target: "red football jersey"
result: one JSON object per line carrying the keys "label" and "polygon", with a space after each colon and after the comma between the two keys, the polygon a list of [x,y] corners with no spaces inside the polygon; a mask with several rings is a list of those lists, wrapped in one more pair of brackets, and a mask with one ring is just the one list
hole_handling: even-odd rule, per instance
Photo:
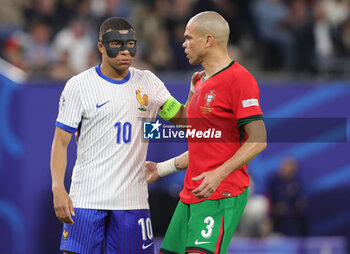
{"label": "red football jersey", "polygon": [[[195,92],[189,104],[187,111],[188,123],[193,134],[188,136],[189,158],[189,163],[184,182],[184,187],[180,194],[180,198],[183,203],[191,204],[200,202],[204,200],[195,197],[191,192],[201,184],[202,180],[197,181],[193,181],[192,178],[199,175],[204,172],[214,170],[233,156],[247,137],[243,130],[240,126],[257,119],[263,119],[262,112],[260,108],[259,91],[257,83],[254,78],[246,69],[236,62],[232,61],[230,65],[225,68],[206,80],[200,80],[196,83]],[[208,199],[213,200],[236,196],[242,193],[250,184],[249,174],[246,172],[247,164],[233,172],[222,181],[217,189]],[[193,130],[202,132],[198,135],[194,134]],[[205,133],[207,133],[206,138],[203,138]]]}

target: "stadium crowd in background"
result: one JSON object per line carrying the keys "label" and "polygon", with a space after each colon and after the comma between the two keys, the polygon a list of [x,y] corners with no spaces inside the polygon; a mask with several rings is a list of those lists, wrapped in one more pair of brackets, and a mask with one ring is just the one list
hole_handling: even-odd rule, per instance
{"label": "stadium crowd in background", "polygon": [[273,232],[284,235],[291,236],[306,236],[308,233],[308,228],[306,216],[306,208],[307,202],[304,196],[304,186],[300,179],[298,161],[292,157],[287,157],[282,160],[279,170],[272,175],[268,184],[267,195],[270,201],[270,215],[272,224]]}
{"label": "stadium crowd in background", "polygon": [[14,0],[10,1],[0,0],[1,5],[0,16],[0,56],[29,73],[32,79],[50,79],[65,80],[75,74],[100,62],[95,43],[98,34],[88,32],[94,31],[107,16],[120,16],[126,18],[134,25],[139,37],[138,54],[135,60],[135,67],[151,69],[156,72],[165,71],[178,71],[191,70],[182,48],[184,27],[190,17],[201,11],[212,10],[221,13],[229,23],[231,27],[229,46],[233,58],[241,62],[254,71],[287,71],[293,73],[304,73],[315,74],[327,72],[343,73],[347,71],[350,54],[350,5],[348,0],[233,0],[135,0],[131,1],[121,0]]}
{"label": "stadium crowd in background", "polygon": [[269,175],[267,182],[267,190],[263,193],[259,193],[255,192],[254,178],[251,178],[251,184],[249,198],[241,220],[237,230],[236,236],[243,237],[251,237],[262,238],[274,236],[306,236],[310,235],[308,221],[307,209],[308,201],[305,194],[305,186],[301,179],[299,161],[295,158],[291,156],[286,156],[281,161],[277,170]]}

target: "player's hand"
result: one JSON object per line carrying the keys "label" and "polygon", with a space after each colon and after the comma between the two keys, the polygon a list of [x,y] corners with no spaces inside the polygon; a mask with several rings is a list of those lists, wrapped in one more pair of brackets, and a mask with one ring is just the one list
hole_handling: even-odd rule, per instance
{"label": "player's hand", "polygon": [[194,190],[191,192],[199,199],[208,198],[212,194],[215,192],[223,178],[220,174],[214,170],[212,171],[205,172],[191,179],[194,181],[202,180],[203,179],[202,183]]}
{"label": "player's hand", "polygon": [[197,81],[201,79],[204,76],[205,72],[204,70],[200,72],[196,72],[192,75],[191,82],[191,89],[193,93],[194,91],[194,87]]}
{"label": "player's hand", "polygon": [[54,208],[56,216],[61,222],[69,224],[73,224],[74,222],[71,216],[75,216],[74,210],[71,198],[69,196],[63,185],[62,187],[58,187],[54,189],[53,188],[54,204]]}
{"label": "player's hand", "polygon": [[146,177],[147,183],[150,184],[154,182],[160,178],[159,174],[158,173],[157,167],[157,163],[149,161],[146,161],[145,167]]}

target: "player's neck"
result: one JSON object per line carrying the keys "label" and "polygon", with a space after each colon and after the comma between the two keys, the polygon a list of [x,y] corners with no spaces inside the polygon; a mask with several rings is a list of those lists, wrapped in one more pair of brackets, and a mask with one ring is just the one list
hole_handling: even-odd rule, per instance
{"label": "player's neck", "polygon": [[102,73],[102,74],[112,79],[117,80],[122,80],[127,76],[129,72],[129,68],[122,70],[116,70],[116,69],[111,67],[109,64],[103,63],[100,65],[100,69]]}
{"label": "player's neck", "polygon": [[206,73],[207,74],[205,74],[207,78],[211,77],[211,76],[228,66],[232,61],[232,59],[226,54],[219,55],[221,54],[212,57],[208,56],[202,63],[202,65]]}

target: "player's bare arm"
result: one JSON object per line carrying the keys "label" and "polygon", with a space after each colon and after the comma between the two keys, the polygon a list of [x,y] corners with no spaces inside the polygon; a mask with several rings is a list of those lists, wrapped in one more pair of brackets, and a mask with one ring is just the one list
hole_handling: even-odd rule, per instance
{"label": "player's bare arm", "polygon": [[177,157],[173,158],[172,158],[166,161],[158,163],[147,161],[145,165],[147,183],[149,184],[154,182],[159,179],[159,178],[175,172],[180,171],[187,169],[189,161],[188,151],[187,151]]}
{"label": "player's bare arm", "polygon": [[243,127],[248,136],[248,138],[245,143],[241,146],[233,156],[218,168],[212,171],[205,172],[191,179],[195,181],[204,179],[203,180],[199,187],[193,190],[193,194],[200,199],[204,198],[208,198],[211,194],[215,192],[222,180],[235,170],[249,163],[252,159],[266,148],[266,131],[265,126],[263,120],[257,120],[244,125]]}
{"label": "player's bare arm", "polygon": [[52,189],[54,201],[54,208],[56,216],[61,222],[69,224],[73,224],[72,214],[74,217],[74,209],[70,198],[65,188],[64,183],[64,178],[66,169],[67,159],[67,149],[73,133],[68,132],[56,127],[52,146],[50,167],[51,165]]}
{"label": "player's bare arm", "polygon": [[[157,180],[161,177],[174,172],[182,170],[187,169],[188,165],[188,150],[186,152],[179,156],[171,159],[167,161],[159,163],[148,161],[145,166],[147,183],[150,184]],[[184,106],[182,105],[175,115],[168,121],[176,125],[186,125],[187,113],[186,113],[188,105],[193,95],[195,87],[195,83],[201,78],[202,78],[205,73],[204,70],[200,72],[196,72],[192,75],[190,89],[188,98],[186,103]]]}

